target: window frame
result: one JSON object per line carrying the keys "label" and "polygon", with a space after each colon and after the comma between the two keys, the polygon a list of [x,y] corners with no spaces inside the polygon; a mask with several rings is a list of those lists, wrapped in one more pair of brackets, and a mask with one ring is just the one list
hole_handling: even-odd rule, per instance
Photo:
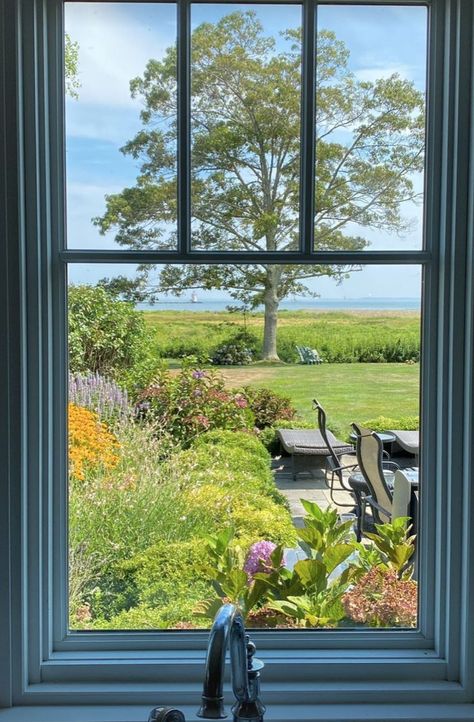
{"label": "window frame", "polygon": [[[51,706],[78,705],[82,719],[108,719],[113,705],[126,705],[127,720],[143,719],[143,708],[171,703],[195,712],[201,683],[207,632],[63,633],[66,628],[65,584],[53,583],[66,569],[66,489],[58,480],[66,478],[65,400],[66,396],[65,275],[66,262],[168,261],[170,252],[94,251],[64,250],[63,63],[62,6],[60,0],[5,0],[0,10],[0,43],[1,47],[0,104],[6,134],[0,146],[0,177],[6,211],[0,218],[0,234],[7,240],[0,249],[1,331],[0,367],[7,382],[1,386],[0,443],[5,461],[1,479],[0,532],[0,579],[0,639],[0,708],[28,707],[39,720],[51,715]],[[473,514],[470,470],[473,466],[474,234],[474,180],[473,81],[474,10],[471,0],[433,0],[430,11],[428,148],[426,173],[425,250],[419,251],[309,253],[307,247],[293,260],[285,251],[284,260],[263,252],[266,261],[343,262],[423,264],[422,452],[425,493],[421,507],[420,630],[382,631],[255,632],[259,654],[268,664],[262,676],[263,696],[270,709],[265,719],[353,719],[358,710],[365,719],[379,719],[385,706],[400,705],[400,719],[412,719],[415,702],[420,719],[474,719],[474,626],[469,613],[474,601]],[[194,252],[182,243],[176,262],[231,262],[241,255]],[[189,23],[189,0],[180,0],[180,23]],[[305,17],[312,15],[313,3],[303,0]],[[187,55],[181,46],[181,66]]]}

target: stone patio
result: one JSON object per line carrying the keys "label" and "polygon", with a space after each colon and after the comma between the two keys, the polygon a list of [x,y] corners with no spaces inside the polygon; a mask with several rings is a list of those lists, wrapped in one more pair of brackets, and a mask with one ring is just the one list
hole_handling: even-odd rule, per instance
{"label": "stone patio", "polygon": [[[340,503],[351,505],[343,507],[336,505],[331,501],[329,489],[326,485],[324,471],[316,466],[312,472],[307,471],[298,473],[296,481],[293,481],[291,457],[283,455],[276,455],[272,461],[272,468],[275,474],[275,483],[277,487],[288,500],[293,521],[296,527],[303,527],[302,520],[305,512],[300,499],[306,499],[317,503],[321,508],[336,507],[340,513],[350,512],[354,502],[350,494],[343,491],[336,492],[336,498]],[[412,466],[414,462],[414,457],[397,456],[393,459],[402,468]],[[342,465],[354,464],[354,456],[341,456]],[[349,470],[344,475],[349,476]]]}

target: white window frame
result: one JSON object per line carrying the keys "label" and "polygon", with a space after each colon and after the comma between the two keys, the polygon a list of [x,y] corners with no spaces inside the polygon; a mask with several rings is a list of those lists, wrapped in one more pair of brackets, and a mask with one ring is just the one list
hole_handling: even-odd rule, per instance
{"label": "white window frame", "polygon": [[[169,703],[185,710],[188,719],[194,720],[200,692],[207,634],[203,632],[67,633],[64,573],[66,566],[66,489],[57,481],[66,478],[64,418],[66,392],[65,263],[85,260],[80,251],[64,251],[62,8],[59,0],[4,0],[0,7],[0,107],[1,111],[0,176],[4,211],[0,218],[0,282],[0,368],[2,374],[0,416],[1,475],[0,492],[0,722],[34,717],[39,722],[56,719],[145,721],[150,707]],[[253,635],[266,666],[262,676],[263,696],[268,708],[265,720],[430,719],[474,719],[474,564],[472,488],[474,395],[473,372],[474,326],[474,136],[473,89],[474,3],[470,0],[432,0],[430,13],[428,149],[426,184],[425,250],[418,252],[363,252],[363,263],[421,263],[423,267],[422,457],[423,497],[421,506],[420,629],[411,631],[376,631],[258,632]],[[360,260],[360,254],[319,254],[320,261]],[[181,23],[189,16],[189,0],[181,0]],[[118,260],[116,252],[97,254],[96,261]],[[133,262],[137,254],[122,252],[124,261]],[[181,259],[194,261],[183,245]],[[159,254],[147,253],[143,260],[156,261]],[[305,0],[305,13],[312,14],[312,3]]]}

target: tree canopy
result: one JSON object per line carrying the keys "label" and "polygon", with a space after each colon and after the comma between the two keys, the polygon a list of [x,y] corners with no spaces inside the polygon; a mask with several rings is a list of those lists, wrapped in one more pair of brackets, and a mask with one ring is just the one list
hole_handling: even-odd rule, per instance
{"label": "tree canopy", "polygon": [[[191,181],[192,243],[195,249],[286,251],[296,249],[299,241],[301,77],[301,31],[293,27],[277,38],[267,35],[253,10],[229,13],[214,23],[202,23],[192,32],[192,86],[191,95],[192,177]],[[409,227],[401,209],[403,203],[418,198],[413,178],[422,170],[424,159],[424,97],[411,83],[395,74],[372,82],[360,81],[349,68],[349,51],[333,32],[320,29],[317,42],[316,127],[315,248],[322,250],[363,250],[369,243],[363,232],[366,228],[402,233]],[[107,196],[105,214],[94,220],[103,234],[113,228],[118,245],[141,249],[176,248],[177,182],[177,125],[176,46],[168,48],[162,60],[150,59],[142,76],[131,80],[131,95],[143,99],[142,128],[121,150],[141,163],[136,185]],[[276,358],[276,329],[278,305],[286,296],[312,294],[306,280],[325,274],[339,280],[357,267],[328,265],[259,264],[214,266],[163,266],[152,291],[178,294],[189,288],[225,288],[238,301],[252,307],[265,305],[264,358]],[[150,274],[150,266],[142,268],[142,276]]]}

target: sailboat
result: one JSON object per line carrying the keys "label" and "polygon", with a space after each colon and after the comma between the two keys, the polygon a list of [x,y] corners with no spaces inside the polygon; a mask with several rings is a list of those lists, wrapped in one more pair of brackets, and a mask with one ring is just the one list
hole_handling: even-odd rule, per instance
{"label": "sailboat", "polygon": [[191,302],[194,303],[199,303],[197,294],[194,290],[191,295]]}

